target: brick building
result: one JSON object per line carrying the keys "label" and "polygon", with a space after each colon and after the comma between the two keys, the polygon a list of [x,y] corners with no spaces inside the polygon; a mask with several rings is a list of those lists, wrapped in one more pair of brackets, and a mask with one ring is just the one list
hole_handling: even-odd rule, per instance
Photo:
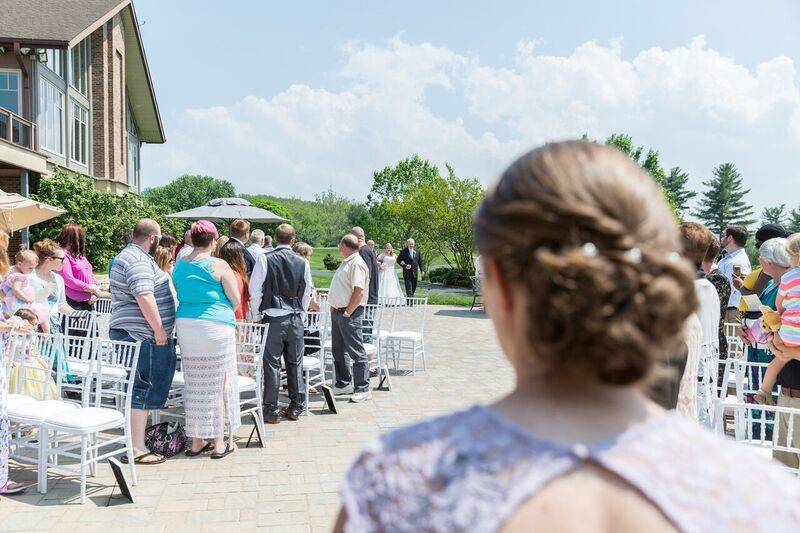
{"label": "brick building", "polygon": [[92,177],[98,189],[119,194],[139,191],[141,147],[143,143],[164,143],[165,137],[132,0],[0,0],[0,156],[0,189],[26,195],[57,166]]}

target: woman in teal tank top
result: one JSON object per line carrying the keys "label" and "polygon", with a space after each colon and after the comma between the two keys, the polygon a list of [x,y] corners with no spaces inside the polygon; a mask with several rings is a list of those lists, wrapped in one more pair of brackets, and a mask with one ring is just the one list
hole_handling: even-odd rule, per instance
{"label": "woman in teal tank top", "polygon": [[[212,459],[222,458],[234,451],[233,438],[236,430],[241,424],[235,335],[236,325],[234,310],[239,304],[240,297],[234,273],[227,263],[211,256],[217,236],[216,228],[209,221],[197,221],[190,230],[194,249],[191,254],[178,260],[173,271],[173,279],[179,303],[176,315],[176,329],[181,353],[184,382],[184,403],[186,418],[186,434],[193,439],[186,456],[197,456],[213,449]],[[229,440],[225,442],[226,427]]]}

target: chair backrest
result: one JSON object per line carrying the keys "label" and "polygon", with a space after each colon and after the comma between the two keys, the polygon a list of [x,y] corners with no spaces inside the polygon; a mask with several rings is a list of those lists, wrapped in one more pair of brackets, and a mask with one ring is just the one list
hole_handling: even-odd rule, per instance
{"label": "chair backrest", "polygon": [[728,358],[743,359],[744,357],[744,344],[737,334],[741,325],[737,323],[724,323],[724,331],[727,342]]}
{"label": "chair backrest", "polygon": [[[91,365],[91,378],[86,380],[90,384],[94,382],[96,394],[94,394],[94,406],[100,407],[104,396],[115,398],[123,396],[123,405],[126,416],[130,413],[133,389],[141,344],[140,341],[130,342],[96,338],[91,340],[93,357],[95,364]],[[90,402],[90,395],[84,393],[84,406]],[[110,383],[112,387],[106,387]]]}
{"label": "chair backrest", "polygon": [[377,338],[381,329],[384,306],[377,304],[367,304],[363,306],[364,309],[362,319],[362,334],[365,342],[377,343]]}
{"label": "chair backrest", "polygon": [[[742,402],[728,403],[722,408],[721,400],[717,400],[718,404],[715,410],[715,419],[714,428],[717,433],[731,436],[738,442],[761,449],[765,449],[792,454],[800,454],[800,435],[796,435],[795,428],[800,426],[800,409],[785,407],[771,406]],[[728,418],[724,414],[733,412],[733,428],[727,425]],[[800,476],[800,467],[784,467],[791,472]]]}
{"label": "chair backrest", "polygon": [[97,311],[92,312],[93,317],[94,329],[97,337],[104,339],[110,339],[110,326],[111,314]]}
{"label": "chair backrest", "polygon": [[329,316],[327,311],[323,310],[316,312],[306,312],[303,317],[304,323],[304,353],[310,356],[320,356],[320,351],[324,345],[327,337],[327,331]]}
{"label": "chair backrest", "polygon": [[56,346],[62,335],[57,335],[41,333],[26,334],[16,334],[9,336],[6,352],[13,365],[17,365],[19,370],[16,383],[17,389],[21,393],[25,390],[27,385],[32,385],[42,391],[43,397],[38,399],[47,400],[60,398],[60,390],[58,381],[53,378],[58,376],[52,371],[54,358],[57,352]]}
{"label": "chair backrest", "polygon": [[78,335],[93,336],[95,331],[94,324],[94,314],[88,311],[75,311],[65,317],[65,335]]}
{"label": "chair backrest", "polygon": [[325,289],[317,289],[316,299],[322,311],[328,311],[329,307],[328,295],[328,291]]}
{"label": "chair backrest", "polygon": [[268,325],[244,322],[238,322],[236,328],[237,367],[239,375],[247,376],[255,379],[259,387],[260,385],[263,366],[263,355],[267,337]]}
{"label": "chair backrest", "polygon": [[428,297],[424,298],[403,298],[403,304],[395,309],[395,315],[393,319],[392,331],[412,331],[424,335],[425,319],[428,302]]}
{"label": "chair backrest", "polygon": [[112,300],[109,298],[101,298],[96,300],[93,306],[93,311],[100,313],[109,314],[112,312]]}
{"label": "chair backrest", "polygon": [[701,423],[707,426],[711,426],[713,422],[713,410],[715,405],[715,401],[720,397],[721,391],[718,386],[719,380],[719,365],[720,364],[718,339],[710,342],[701,344],[701,349],[699,365],[698,402],[698,418]]}
{"label": "chair backrest", "polygon": [[[759,390],[767,370],[769,363],[759,362],[751,362],[743,360],[734,359],[731,363],[732,372],[726,378],[735,377],[736,400],[740,402],[751,400],[753,395]],[[772,391],[774,400],[778,398],[779,387]]]}

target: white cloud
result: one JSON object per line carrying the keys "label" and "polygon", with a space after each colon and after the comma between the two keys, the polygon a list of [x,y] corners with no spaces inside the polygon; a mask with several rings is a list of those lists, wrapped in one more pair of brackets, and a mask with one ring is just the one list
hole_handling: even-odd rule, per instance
{"label": "white cloud", "polygon": [[[481,63],[480,59],[426,43],[412,44],[395,37],[382,46],[349,43],[342,49],[346,61],[339,73],[344,89],[334,92],[298,83],[273,96],[249,96],[237,102],[222,102],[219,107],[185,110],[169,132],[169,143],[146,154],[150,171],[162,182],[184,172],[199,172],[231,179],[240,191],[309,197],[328,186],[355,198],[363,198],[369,188],[372,172],[416,152],[439,163],[451,162],[462,175],[475,175],[487,182],[515,156],[528,147],[550,140],[588,135],[601,139],[613,132],[630,132],[636,142],[660,149],[666,166],[680,165],[692,174],[695,188],[710,175],[714,164],[735,161],[753,192],[751,199],[759,208],[787,201],[800,206],[800,182],[794,176],[800,144],[800,92],[793,60],[782,56],[766,60],[752,70],[713,50],[700,35],[684,46],[666,50],[658,47],[640,51],[630,60],[623,58],[621,38],[607,44],[586,41],[567,56],[538,55],[535,42],[519,43],[513,67],[497,67]],[[434,108],[429,97],[432,90],[448,96],[447,110]]]}

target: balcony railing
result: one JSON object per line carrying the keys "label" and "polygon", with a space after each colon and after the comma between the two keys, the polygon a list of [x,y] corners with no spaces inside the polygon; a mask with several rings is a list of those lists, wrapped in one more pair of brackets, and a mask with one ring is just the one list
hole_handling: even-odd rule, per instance
{"label": "balcony railing", "polygon": [[36,124],[23,118],[4,108],[0,107],[0,139],[7,141],[30,150],[36,150]]}

